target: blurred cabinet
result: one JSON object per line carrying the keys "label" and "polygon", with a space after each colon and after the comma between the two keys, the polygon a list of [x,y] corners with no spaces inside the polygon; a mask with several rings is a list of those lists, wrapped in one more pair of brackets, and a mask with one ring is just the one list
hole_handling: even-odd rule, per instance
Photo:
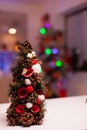
{"label": "blurred cabinet", "polygon": [[87,8],[83,8],[85,9],[79,10],[66,16],[66,34],[67,44],[70,50],[70,54],[71,53],[73,48],[78,48],[80,53],[80,64],[84,63],[83,62],[83,61],[87,61]]}

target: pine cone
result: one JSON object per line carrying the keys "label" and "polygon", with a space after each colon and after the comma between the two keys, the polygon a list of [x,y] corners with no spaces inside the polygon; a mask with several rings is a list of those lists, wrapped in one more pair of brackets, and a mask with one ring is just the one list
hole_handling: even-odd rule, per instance
{"label": "pine cone", "polygon": [[8,122],[11,118],[11,116],[14,120],[15,118],[15,121],[18,121],[20,116],[14,111],[14,107],[12,103],[9,108],[7,110],[7,118]]}
{"label": "pine cone", "polygon": [[31,44],[26,41],[22,43],[18,43],[19,52],[22,52],[24,54],[31,53],[32,49],[32,48]]}
{"label": "pine cone", "polygon": [[34,119],[34,118],[33,114],[25,112],[26,113],[23,113],[19,121],[23,126],[28,126],[32,124]]}
{"label": "pine cone", "polygon": [[14,88],[13,88],[10,93],[11,102],[12,101],[16,101],[20,98],[17,96],[17,90]]}
{"label": "pine cone", "polygon": [[40,112],[42,113],[39,113],[35,116],[34,123],[40,125],[42,124],[44,116],[44,112]]}
{"label": "pine cone", "polygon": [[26,98],[26,102],[30,102],[35,103],[38,97],[38,94],[34,91],[31,95]]}
{"label": "pine cone", "polygon": [[27,41],[23,42],[22,45],[23,45],[27,48],[25,49],[32,49],[32,48],[31,44]]}
{"label": "pine cone", "polygon": [[38,74],[33,73],[32,77],[31,75],[30,78],[30,79],[34,86],[38,85],[36,84],[40,82],[40,78],[42,78],[38,76]]}
{"label": "pine cone", "polygon": [[20,115],[19,115],[13,111],[12,104],[9,109],[8,107],[7,113],[7,117],[8,125],[12,126],[19,125],[19,123]]}
{"label": "pine cone", "polygon": [[35,103],[38,97],[38,95],[35,91],[31,94],[30,99],[31,97],[31,102],[34,103]]}
{"label": "pine cone", "polygon": [[42,78],[42,75],[40,74],[34,73],[35,78],[36,82],[40,83]]}
{"label": "pine cone", "polygon": [[29,48],[27,49],[32,49],[32,48],[31,44],[27,41],[22,42],[24,43],[20,43],[19,41],[18,46],[20,50],[22,46],[23,48],[23,46],[28,48],[25,49]]}
{"label": "pine cone", "polygon": [[8,123],[8,125],[13,126],[17,125],[16,124],[16,122],[15,118],[11,117],[7,119]]}
{"label": "pine cone", "polygon": [[32,66],[31,65],[32,61],[29,59],[25,59],[27,60],[23,60],[21,63],[24,68],[28,68]]}

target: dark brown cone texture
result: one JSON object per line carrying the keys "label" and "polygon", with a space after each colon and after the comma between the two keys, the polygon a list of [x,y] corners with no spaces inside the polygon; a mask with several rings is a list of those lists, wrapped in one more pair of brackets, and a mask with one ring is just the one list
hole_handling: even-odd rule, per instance
{"label": "dark brown cone texture", "polygon": [[19,120],[20,123],[25,126],[29,126],[33,123],[34,117],[32,113],[28,113],[26,112],[22,114]]}

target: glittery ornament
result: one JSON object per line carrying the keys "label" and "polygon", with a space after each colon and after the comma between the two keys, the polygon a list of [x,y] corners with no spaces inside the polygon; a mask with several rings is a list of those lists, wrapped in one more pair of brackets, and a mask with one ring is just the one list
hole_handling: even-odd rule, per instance
{"label": "glittery ornament", "polygon": [[35,55],[36,55],[35,51],[32,51],[32,54]]}
{"label": "glittery ornament", "polygon": [[18,105],[17,105],[15,110],[16,112],[16,113],[20,114],[24,113],[24,106],[20,104]]}
{"label": "glittery ornament", "polygon": [[27,89],[28,92],[31,93],[35,90],[34,89],[33,86],[28,86]]}
{"label": "glittery ornament", "polygon": [[21,98],[25,98],[28,94],[28,92],[27,88],[19,88],[18,92],[18,96]]}
{"label": "glittery ornament", "polygon": [[34,65],[33,64],[32,68],[35,73],[40,73],[41,69],[40,63],[39,65],[38,63]]}
{"label": "glittery ornament", "polygon": [[32,110],[33,113],[37,113],[41,110],[40,109],[37,105],[33,105]]}
{"label": "glittery ornament", "polygon": [[29,109],[33,106],[32,103],[28,103],[30,102],[26,103],[26,108]]}
{"label": "glittery ornament", "polygon": [[25,84],[27,85],[31,85],[31,83],[30,79],[25,79]]}
{"label": "glittery ornament", "polygon": [[27,56],[27,58],[32,58],[32,53],[28,53]]}
{"label": "glittery ornament", "polygon": [[46,100],[45,99],[45,96],[43,95],[38,95],[38,98],[42,101]]}
{"label": "glittery ornament", "polygon": [[36,54],[33,50],[32,52],[32,57],[35,58],[36,56]]}

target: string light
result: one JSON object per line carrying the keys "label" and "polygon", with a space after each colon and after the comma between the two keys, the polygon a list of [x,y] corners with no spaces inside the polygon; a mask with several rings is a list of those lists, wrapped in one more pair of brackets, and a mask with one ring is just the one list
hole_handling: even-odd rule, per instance
{"label": "string light", "polygon": [[8,32],[10,33],[8,34],[16,34],[17,30],[14,28],[9,28]]}
{"label": "string light", "polygon": [[40,28],[40,32],[39,30],[40,34],[45,35],[46,33],[46,29],[44,28]]}
{"label": "string light", "polygon": [[50,27],[50,24],[48,23],[47,23],[43,26],[47,29],[51,28]]}
{"label": "string light", "polygon": [[45,50],[45,54],[48,55],[50,55],[52,52],[50,48],[46,48]]}
{"label": "string light", "polygon": [[56,63],[56,67],[61,67],[62,66],[62,62],[59,60],[57,60]]}
{"label": "string light", "polygon": [[50,62],[50,66],[53,68],[55,68],[55,61],[51,61],[53,62]]}
{"label": "string light", "polygon": [[43,73],[43,71],[41,67],[40,73]]}
{"label": "string light", "polygon": [[53,54],[58,54],[58,49],[57,48],[53,48],[52,51]]}

